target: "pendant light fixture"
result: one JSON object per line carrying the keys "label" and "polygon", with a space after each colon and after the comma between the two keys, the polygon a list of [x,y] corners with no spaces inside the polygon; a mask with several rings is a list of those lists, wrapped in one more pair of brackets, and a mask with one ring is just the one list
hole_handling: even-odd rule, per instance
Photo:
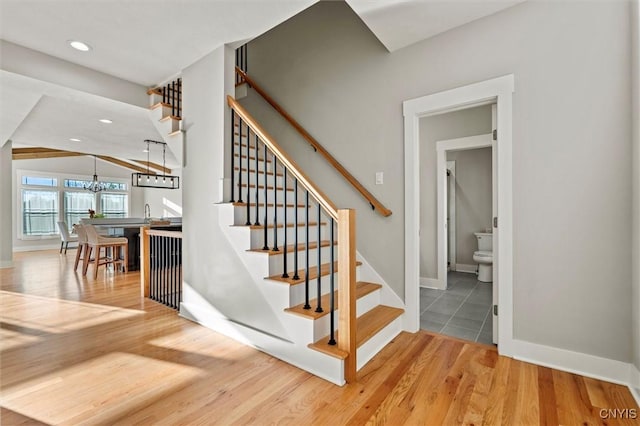
{"label": "pendant light fixture", "polygon": [[[167,189],[178,189],[180,185],[180,180],[179,176],[168,175],[164,174],[166,170],[165,163],[166,147],[166,143],[147,139],[144,141],[147,145],[145,152],[147,152],[147,173],[132,173],[131,185],[135,187],[141,187]],[[150,163],[149,159],[150,153],[150,144],[155,144],[162,145],[163,155],[162,172],[163,174],[159,175],[150,171],[149,167]]]}
{"label": "pendant light fixture", "polygon": [[104,184],[98,180],[96,164],[97,160],[96,161],[96,157],[94,154],[94,170],[93,179],[91,183],[87,184],[84,185],[84,189],[95,193],[103,191],[105,188]]}

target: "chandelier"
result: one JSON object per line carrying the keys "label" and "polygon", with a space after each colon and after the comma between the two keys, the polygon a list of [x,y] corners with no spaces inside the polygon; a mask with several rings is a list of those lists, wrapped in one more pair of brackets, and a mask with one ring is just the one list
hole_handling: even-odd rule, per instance
{"label": "chandelier", "polygon": [[[166,189],[178,189],[180,184],[180,180],[179,176],[168,175],[164,174],[166,169],[165,165],[166,143],[147,139],[144,141],[147,145],[146,151],[147,153],[147,173],[132,173],[132,179],[131,184],[135,187],[142,187]],[[151,164],[149,160],[150,144],[162,145],[163,154],[162,175],[150,172],[149,165]]]}
{"label": "chandelier", "polygon": [[104,184],[98,180],[98,178],[96,168],[96,157],[94,154],[94,172],[92,181],[89,183],[84,185],[84,189],[95,193],[99,192],[104,190],[105,188]]}

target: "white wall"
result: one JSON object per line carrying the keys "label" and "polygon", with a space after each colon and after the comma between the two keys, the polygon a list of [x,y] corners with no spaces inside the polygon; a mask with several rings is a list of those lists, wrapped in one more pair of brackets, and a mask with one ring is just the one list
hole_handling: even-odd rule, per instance
{"label": "white wall", "polygon": [[182,196],[183,186],[182,173],[181,169],[172,169],[171,175],[180,177],[180,188],[172,190],[166,189],[144,188],[143,195],[143,204],[149,204],[151,211],[151,217],[182,217]]}
{"label": "white wall", "polygon": [[[395,213],[387,219],[379,216],[302,142],[284,137],[279,123],[252,91],[244,103],[340,207],[357,207],[358,249],[399,295],[403,297],[404,275],[404,217],[402,101],[511,73],[516,76],[513,103],[514,338],[626,362],[632,359],[631,274],[631,145],[630,2],[530,1],[389,54],[344,2],[320,2],[250,43],[250,74],[360,180]],[[374,186],[375,171],[385,171],[385,185]]]}
{"label": "white wall", "polygon": [[[223,200],[221,180],[225,177],[224,158],[226,141],[230,141],[229,132],[230,114],[226,102],[226,93],[233,93],[234,87],[233,69],[235,57],[234,51],[225,47],[221,47],[184,70],[182,74],[183,82],[183,108],[186,132],[186,165],[182,170],[184,180],[183,203],[183,256],[185,290],[182,310],[195,305],[199,312],[208,311],[230,320],[280,336],[284,335],[283,329],[256,286],[263,284],[254,282],[220,228],[216,204]],[[196,318],[208,323],[213,318]],[[197,317],[197,312],[189,312]]]}
{"label": "white wall", "polygon": [[456,194],[456,259],[457,264],[474,265],[473,254],[478,249],[475,232],[483,232],[492,225],[492,148],[481,148],[476,149],[452,152],[447,153],[447,160],[456,162],[456,174],[455,178]]}
{"label": "white wall", "polygon": [[0,268],[8,267],[12,266],[13,258],[13,245],[11,236],[12,230],[12,187],[13,183],[11,166],[12,156],[12,142],[8,141],[0,147]]}
{"label": "white wall", "polygon": [[[19,181],[17,176],[18,170],[59,173],[91,179],[94,167],[93,157],[85,156],[68,157],[44,159],[22,160],[12,160],[13,178],[12,194],[13,206],[13,251],[46,249],[59,247],[60,243],[59,237],[43,237],[39,239],[18,240],[18,230],[19,226],[18,213],[19,194],[15,183]],[[124,179],[130,182],[132,171],[97,159],[97,171],[100,179],[113,178]],[[144,195],[142,188],[131,188],[130,205],[130,217],[143,217]]]}
{"label": "white wall", "polygon": [[[420,132],[420,222],[420,277],[437,279],[437,196],[436,173],[436,141],[491,133],[491,106],[487,105],[423,118],[419,122]],[[458,263],[462,263],[458,258]]]}

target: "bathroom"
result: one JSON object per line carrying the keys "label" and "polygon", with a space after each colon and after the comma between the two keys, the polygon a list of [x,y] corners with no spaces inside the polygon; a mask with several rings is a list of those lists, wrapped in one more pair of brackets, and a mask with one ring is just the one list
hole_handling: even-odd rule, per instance
{"label": "bathroom", "polygon": [[[421,256],[420,323],[422,329],[480,343],[491,344],[495,341],[493,330],[493,224],[494,199],[493,195],[494,169],[493,165],[494,147],[491,131],[492,119],[491,104],[432,117],[425,118],[425,128],[432,130],[432,137],[438,139],[429,142],[435,148],[432,170],[444,176],[437,176],[435,187],[437,194],[435,208],[438,218],[427,218],[436,222],[435,231],[445,229],[443,234],[422,235],[425,244],[421,245]],[[424,206],[423,217],[429,215],[428,207]]]}

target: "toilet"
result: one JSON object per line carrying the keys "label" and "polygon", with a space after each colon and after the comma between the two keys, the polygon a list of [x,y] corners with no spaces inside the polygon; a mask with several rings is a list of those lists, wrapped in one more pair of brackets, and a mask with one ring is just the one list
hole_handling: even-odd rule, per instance
{"label": "toilet", "polygon": [[493,254],[492,250],[493,234],[489,233],[478,232],[474,234],[476,236],[478,243],[478,250],[474,252],[473,257],[474,262],[478,263],[478,280],[482,282],[493,282]]}

